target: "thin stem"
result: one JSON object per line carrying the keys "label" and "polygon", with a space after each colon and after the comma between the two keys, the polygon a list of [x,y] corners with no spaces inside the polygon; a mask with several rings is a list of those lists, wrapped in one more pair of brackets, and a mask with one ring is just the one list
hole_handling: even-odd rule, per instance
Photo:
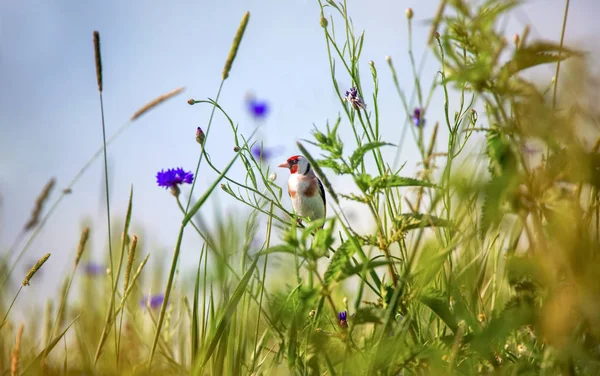
{"label": "thin stem", "polygon": [[[194,176],[197,177],[203,157],[205,153],[205,147],[208,137],[214,115],[216,110],[216,106],[213,106],[206,130],[204,142],[202,146],[202,150],[200,154]],[[187,213],[189,209],[191,202],[192,196],[196,183],[198,179],[194,179],[191,188],[190,193],[186,207],[185,212]],[[222,89],[224,85],[225,79],[223,79],[220,84],[214,102],[217,103],[219,99]]]}
{"label": "thin stem", "polygon": [[3,327],[6,322],[6,320],[13,306],[23,287],[21,285],[17,293],[13,299],[2,321],[2,323],[0,323],[0,329]]}
{"label": "thin stem", "polygon": [[558,60],[556,68],[555,79],[553,93],[552,108],[555,109],[556,105],[557,91],[561,61],[560,59],[563,46],[564,39],[566,28],[567,21],[568,17],[568,13],[570,2],[570,0],[566,0],[562,28],[561,32],[560,47],[558,53]]}
{"label": "thin stem", "polygon": [[[258,335],[260,322],[261,310],[262,305],[265,286],[266,276],[266,271],[268,259],[268,254],[265,254],[265,257],[263,267],[263,278],[261,284],[261,290],[259,300],[259,306],[258,315],[256,323],[255,337],[253,349],[256,352],[256,347],[258,339]],[[271,233],[272,225],[272,216],[269,216],[267,227],[266,248],[267,250],[270,246]],[[256,358],[256,354],[253,357],[251,370],[255,370]],[[273,213],[273,203],[270,207],[270,212]]]}

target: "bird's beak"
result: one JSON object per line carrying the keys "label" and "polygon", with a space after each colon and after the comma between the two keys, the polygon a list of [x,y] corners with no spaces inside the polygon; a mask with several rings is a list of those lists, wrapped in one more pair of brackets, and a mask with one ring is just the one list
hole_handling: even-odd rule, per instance
{"label": "bird's beak", "polygon": [[290,166],[288,162],[284,162],[286,163],[283,163],[279,165],[278,166],[278,167],[283,168],[290,168]]}

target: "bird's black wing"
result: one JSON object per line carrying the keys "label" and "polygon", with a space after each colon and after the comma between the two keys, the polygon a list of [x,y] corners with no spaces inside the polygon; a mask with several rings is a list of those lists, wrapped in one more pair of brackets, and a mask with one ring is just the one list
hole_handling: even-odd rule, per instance
{"label": "bird's black wing", "polygon": [[317,178],[318,185],[319,189],[319,193],[323,201],[324,207],[324,213],[326,217],[326,197],[324,187],[320,179]]}

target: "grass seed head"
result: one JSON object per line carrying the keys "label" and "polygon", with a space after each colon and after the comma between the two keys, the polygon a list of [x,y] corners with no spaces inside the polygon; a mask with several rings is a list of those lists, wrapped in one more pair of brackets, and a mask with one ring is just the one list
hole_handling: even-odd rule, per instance
{"label": "grass seed head", "polygon": [[98,31],[93,31],[93,39],[95,56],[95,60],[96,74],[99,93],[103,91],[102,68],[102,63],[100,47],[100,39]]}
{"label": "grass seed head", "polygon": [[134,113],[130,120],[133,121],[139,118],[146,113],[152,109],[184,91],[184,87],[180,87],[165,94],[161,95],[149,102]]}
{"label": "grass seed head", "polygon": [[250,13],[246,12],[243,17],[238,28],[235,36],[228,56],[223,70],[222,77],[223,80],[227,79],[233,63],[237,54],[239,47],[250,17]]}
{"label": "grass seed head", "polygon": [[45,255],[29,270],[29,271],[24,279],[22,283],[22,286],[29,286],[30,284],[30,280],[46,261],[47,261],[51,254],[49,253]]}
{"label": "grass seed head", "polygon": [[42,210],[45,203],[49,197],[50,193],[56,182],[55,178],[51,178],[46,184],[41,192],[38,196],[36,200],[34,208],[31,215],[24,228],[26,231],[30,230],[36,226],[39,222]]}

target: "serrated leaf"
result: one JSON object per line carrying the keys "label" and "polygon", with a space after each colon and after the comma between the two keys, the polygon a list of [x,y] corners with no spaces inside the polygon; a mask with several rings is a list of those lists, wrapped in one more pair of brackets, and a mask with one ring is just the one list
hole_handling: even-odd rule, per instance
{"label": "serrated leaf", "polygon": [[400,229],[404,231],[408,231],[413,229],[429,227],[446,227],[451,225],[447,220],[434,216],[426,214],[420,213],[404,213],[395,218],[395,222]]}
{"label": "serrated leaf", "polygon": [[566,59],[574,55],[582,55],[579,52],[562,47],[558,44],[550,42],[538,41],[520,48],[515,51],[512,59],[502,66],[499,73],[500,79],[506,79],[519,72],[538,65],[558,62]]}
{"label": "serrated leaf", "polygon": [[293,254],[297,253],[295,248],[291,246],[286,244],[281,244],[283,245],[279,245],[271,247],[259,253],[260,255],[264,255],[272,253],[286,253]]}
{"label": "serrated leaf", "polygon": [[357,185],[361,191],[365,192],[368,191],[371,185],[373,180],[372,176],[366,173],[364,173],[360,174],[354,175],[354,180]]}
{"label": "serrated leaf", "polygon": [[419,301],[432,310],[453,332],[456,332],[458,325],[454,316],[450,310],[449,304],[449,300],[439,291],[434,290],[430,290],[421,294],[419,297]]}
{"label": "serrated leaf", "polygon": [[380,146],[393,145],[385,142],[370,142],[363,145],[356,149],[350,157],[350,164],[352,169],[354,169],[360,165],[360,163],[363,159],[365,154],[370,151],[382,147]]}
{"label": "serrated leaf", "polygon": [[414,178],[404,177],[392,175],[383,175],[375,178],[370,182],[370,186],[373,192],[375,192],[384,189],[398,187],[436,187],[435,184],[422,180]]}
{"label": "serrated leaf", "polygon": [[332,169],[336,174],[341,175],[346,173],[347,171],[346,167],[343,167],[342,165],[331,159],[320,159],[316,161],[319,165],[319,166]]}
{"label": "serrated leaf", "polygon": [[350,259],[355,252],[353,247],[351,247],[349,241],[345,242],[336,250],[324,275],[324,281],[325,285],[330,285],[332,282],[337,281],[344,275],[344,270],[347,269],[350,264]]}
{"label": "serrated leaf", "polygon": [[472,343],[474,349],[490,349],[490,346],[501,346],[505,343],[508,336],[515,330],[532,323],[534,319],[534,307],[530,300],[513,297],[506,305],[504,310],[497,316],[491,319],[489,323],[483,331],[473,339]]}
{"label": "serrated leaf", "polygon": [[293,317],[289,330],[288,335],[287,350],[288,366],[290,370],[294,370],[296,363],[297,355],[297,328],[296,319],[297,318]]}
{"label": "serrated leaf", "polygon": [[347,194],[339,194],[340,196],[341,197],[346,199],[363,203],[367,203],[370,201],[364,196],[360,195],[356,195],[351,193],[352,194],[345,195]]}
{"label": "serrated leaf", "polygon": [[382,324],[383,313],[382,309],[377,307],[360,307],[352,317],[352,324],[357,325],[369,323]]}
{"label": "serrated leaf", "polygon": [[481,239],[490,228],[494,229],[498,226],[504,214],[502,207],[503,203],[510,197],[515,185],[515,180],[513,176],[507,175],[498,176],[492,177],[483,190],[483,202],[481,210],[480,227],[479,236],[480,234]]}
{"label": "serrated leaf", "polygon": [[[343,278],[339,278],[338,280],[341,280],[351,276],[359,273],[365,270],[369,271],[381,266],[386,266],[392,263],[391,261],[387,260],[380,260],[370,259],[367,265],[363,264],[359,264],[351,266],[344,270]],[[381,255],[377,257],[382,257]]]}

